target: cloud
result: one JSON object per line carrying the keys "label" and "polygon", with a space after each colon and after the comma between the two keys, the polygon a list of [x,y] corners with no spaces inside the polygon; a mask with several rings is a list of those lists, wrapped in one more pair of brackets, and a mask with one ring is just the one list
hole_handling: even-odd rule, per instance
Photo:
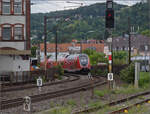
{"label": "cloud", "polygon": [[[32,0],[30,1],[34,4],[31,7],[31,13],[43,13],[55,11],[61,10],[72,9],[77,8],[81,6],[81,2],[83,5],[83,6],[90,5],[95,3],[99,3],[106,2],[106,0]],[[132,5],[136,3],[142,1],[140,0],[113,0],[116,2],[120,4],[129,5],[131,6]]]}

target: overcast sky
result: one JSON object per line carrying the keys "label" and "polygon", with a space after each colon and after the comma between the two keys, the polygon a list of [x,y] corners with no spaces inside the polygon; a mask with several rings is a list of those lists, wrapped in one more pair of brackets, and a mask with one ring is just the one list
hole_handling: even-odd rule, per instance
{"label": "overcast sky", "polygon": [[[32,2],[33,4],[31,7],[31,12],[34,13],[44,13],[54,11],[65,10],[70,9],[77,8],[81,6],[85,6],[97,3],[106,2],[106,0],[31,0],[31,4]],[[128,5],[130,6],[136,3],[142,1],[140,0],[113,0],[116,2],[122,4]]]}

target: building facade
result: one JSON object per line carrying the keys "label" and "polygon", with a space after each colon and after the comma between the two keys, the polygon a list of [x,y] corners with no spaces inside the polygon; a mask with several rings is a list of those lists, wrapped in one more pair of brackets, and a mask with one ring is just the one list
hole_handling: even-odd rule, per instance
{"label": "building facade", "polygon": [[[142,35],[138,35],[139,34],[135,35],[131,35],[131,54],[134,56],[139,55],[143,56],[147,55],[145,56],[150,56],[150,38]],[[129,42],[129,39],[124,37],[116,37],[118,38],[113,38],[113,50],[116,51],[128,51],[129,49],[129,44],[128,46]]]}
{"label": "building facade", "polygon": [[31,52],[30,51],[30,0],[0,0],[0,72],[19,71],[29,71],[30,69],[30,63],[29,56]]}

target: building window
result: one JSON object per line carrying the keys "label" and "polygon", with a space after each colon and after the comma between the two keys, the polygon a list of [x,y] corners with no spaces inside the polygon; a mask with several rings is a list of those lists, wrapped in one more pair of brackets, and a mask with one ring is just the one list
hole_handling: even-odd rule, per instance
{"label": "building window", "polygon": [[15,0],[14,5],[14,13],[17,14],[21,14],[22,12],[22,0]]}
{"label": "building window", "polygon": [[5,14],[10,14],[10,8],[11,10],[10,5],[10,0],[6,0],[8,1],[3,1],[2,4],[2,13]]}
{"label": "building window", "polygon": [[14,27],[14,40],[22,40],[23,39],[23,35],[22,30],[24,28],[20,27]]}
{"label": "building window", "polygon": [[123,45],[122,50],[125,51],[125,46],[124,47]]}
{"label": "building window", "polygon": [[2,34],[2,39],[5,40],[11,40],[11,27],[3,27]]}

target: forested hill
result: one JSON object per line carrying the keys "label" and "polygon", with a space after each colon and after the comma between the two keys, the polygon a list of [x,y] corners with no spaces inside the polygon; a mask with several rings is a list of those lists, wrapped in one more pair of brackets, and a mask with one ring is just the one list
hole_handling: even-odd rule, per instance
{"label": "forested hill", "polygon": [[[70,20],[66,21],[62,20],[61,21],[49,20],[48,23],[48,31],[52,31],[53,26],[57,24],[58,23],[59,30],[58,33],[59,43],[64,42],[69,42],[73,39],[77,39],[79,40],[83,38],[90,39],[90,38],[99,39],[105,39],[107,36],[107,32],[105,32],[105,3],[98,3],[93,5],[77,8],[79,9],[52,12],[44,14],[43,13],[31,14],[31,34],[35,39],[31,42],[34,43],[38,41],[42,41],[43,31],[44,27],[43,26],[44,19],[44,15],[49,16],[61,15],[66,14],[70,16]],[[128,27],[128,17],[132,18],[131,19],[131,25],[134,26],[134,27],[136,31],[139,25],[139,29],[140,28],[138,32],[145,31],[143,30],[149,29],[149,27],[148,4],[143,4],[139,3],[130,7],[124,5],[114,4],[115,14],[115,29],[113,33],[114,36],[121,35],[122,33],[127,31]],[[53,42],[54,40],[54,34],[49,32],[48,37],[48,41]],[[88,31],[92,31],[93,32],[88,32]]]}

